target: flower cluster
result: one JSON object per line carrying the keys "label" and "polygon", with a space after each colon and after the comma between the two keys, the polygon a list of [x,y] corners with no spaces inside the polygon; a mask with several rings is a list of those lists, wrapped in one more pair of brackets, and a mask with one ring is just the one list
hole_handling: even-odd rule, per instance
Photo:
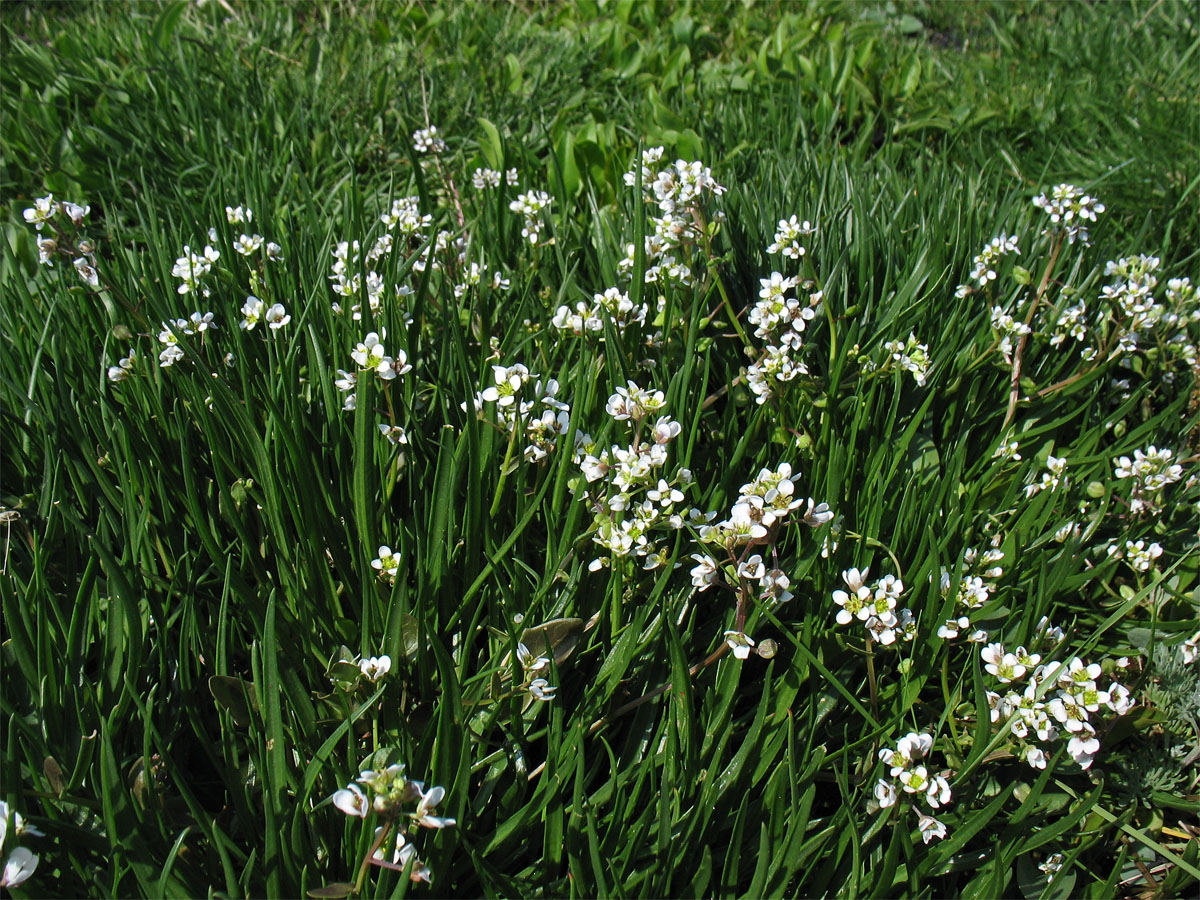
{"label": "flower cluster", "polygon": [[1045,490],[1056,490],[1066,482],[1065,471],[1067,464],[1066,458],[1049,455],[1045,463],[1046,471],[1042,473],[1041,479],[1025,486],[1024,490],[1025,496],[1029,498]]}
{"label": "flower cluster", "polygon": [[417,153],[430,153],[439,154],[445,151],[446,147],[444,140],[442,139],[436,126],[415,130],[412,136],[413,146]]}
{"label": "flower cluster", "polygon": [[240,329],[252,331],[260,321],[265,321],[272,331],[278,330],[286,325],[292,320],[282,303],[275,303],[268,306],[265,302],[250,294],[241,308],[243,318],[239,324]]}
{"label": "flower cluster", "polygon": [[[488,266],[484,263],[478,262],[472,262],[462,273],[462,280],[453,285],[454,298],[459,299],[471,289],[485,282],[484,277],[488,270]],[[510,290],[510,281],[499,271],[495,271],[490,280],[490,286],[492,290]]]}
{"label": "flower cluster", "polygon": [[[422,256],[413,263],[414,271],[423,272],[431,263],[435,271],[441,267],[437,257],[453,244],[452,236],[447,232],[440,232],[429,242],[428,230],[432,224],[432,215],[421,213],[418,196],[407,196],[393,200],[389,209],[379,217],[387,229],[364,253],[363,246],[358,240],[337,242],[331,251],[334,259],[329,280],[334,293],[348,301],[348,310],[354,320],[361,320],[365,299],[367,309],[373,314],[378,313],[388,289],[385,277],[379,270],[387,268],[380,263],[394,252],[411,253],[424,246]],[[412,288],[406,284],[394,284],[390,290],[397,299],[413,294]],[[340,315],[345,311],[339,300],[331,304],[334,312]],[[461,262],[463,248],[458,248]]]}
{"label": "flower cluster", "polygon": [[780,254],[793,260],[799,260],[806,252],[806,248],[801,245],[800,241],[814,234],[816,230],[809,220],[800,221],[795,214],[788,219],[779,220],[773,243],[768,246],[767,253],[771,255]]}
{"label": "flower cluster", "polygon": [[[646,264],[645,282],[672,281],[684,286],[692,283],[690,260],[684,252],[685,246],[694,246],[705,237],[705,204],[709,197],[723,195],[725,188],[713,178],[711,170],[698,161],[688,162],[681,160],[656,172],[665,152],[663,146],[644,150],[641,157],[642,200],[657,204],[659,215],[649,217],[654,231],[643,238]],[[624,258],[619,263],[619,270],[630,274],[635,264],[635,244],[627,244]],[[624,174],[624,183],[632,188],[638,184],[638,169],[632,169]]]}
{"label": "flower cluster", "polygon": [[183,255],[176,260],[171,275],[181,280],[176,292],[180,294],[198,293],[207,298],[211,295],[211,290],[202,285],[201,279],[210,272],[212,267],[220,258],[220,253],[210,245],[206,245],[202,253],[194,253],[186,244],[183,249]]}
{"label": "flower cluster", "polygon": [[[34,200],[34,206],[23,210],[23,217],[27,223],[33,225],[39,234],[37,240],[39,263],[52,267],[56,255],[71,259],[76,272],[89,287],[96,288],[100,286],[98,273],[95,266],[95,248],[91,241],[79,233],[79,229],[90,212],[90,206],[77,204],[69,201],[55,201],[52,194]],[[51,234],[42,236],[46,225],[50,226]]]}
{"label": "flower cluster", "polygon": [[1003,558],[1003,552],[994,547],[981,553],[976,548],[969,548],[964,552],[963,575],[958,579],[956,590],[950,571],[941,569],[940,586],[943,596],[949,595],[954,588],[955,600],[952,614],[938,630],[937,635],[946,640],[956,640],[962,632],[967,632],[967,641],[982,642],[988,640],[987,632],[977,628],[972,630],[971,614],[987,604],[994,589],[994,581],[1003,575],[1003,569],[996,564]]}
{"label": "flower cluster", "polygon": [[993,238],[974,259],[971,277],[980,288],[985,288],[997,278],[996,266],[1005,255],[1020,253],[1016,238],[1003,232],[998,236]]}
{"label": "flower cluster", "polygon": [[[455,825],[456,819],[433,815],[445,796],[445,789],[441,787],[425,788],[423,782],[410,780],[404,774],[404,765],[397,763],[387,764],[388,754],[383,750],[374,756],[356,779],[331,797],[332,804],[349,816],[365,818],[374,813],[386,822],[377,829],[372,855],[376,864],[399,870],[411,866],[410,878],[415,882],[432,880],[431,870],[416,857],[415,847],[407,840],[406,831],[414,832],[420,827],[439,829]],[[394,848],[388,861],[382,848],[394,829],[395,836]],[[417,806],[406,814],[401,808],[414,802]],[[398,823],[405,818],[409,823],[407,828]]]}
{"label": "flower cluster", "polygon": [[1017,320],[1000,306],[994,306],[991,310],[991,323],[993,330],[999,334],[1000,338],[998,348],[1007,361],[1011,361],[1012,347],[1012,339],[1022,337],[1030,334],[1032,330],[1030,326]]}
{"label": "flower cluster", "polygon": [[1181,479],[1183,471],[1181,464],[1172,462],[1173,451],[1165,448],[1159,449],[1152,445],[1145,450],[1136,449],[1132,460],[1126,455],[1114,460],[1115,476],[1119,479],[1126,479],[1132,483],[1130,505],[1131,512],[1153,511],[1160,508],[1162,493],[1166,486]]}
{"label": "flower cluster", "polygon": [[[697,208],[707,194],[722,195],[726,189],[716,181],[710,169],[698,161],[689,162],[679,159],[664,169],[654,172],[653,168],[661,161],[665,151],[662,146],[643,151],[641,162],[642,189],[644,197],[654,200],[663,214],[688,213]],[[637,185],[637,170],[632,170],[624,174],[624,183],[631,187]]]}
{"label": "flower cluster", "polygon": [[916,621],[910,610],[898,607],[898,600],[904,590],[903,582],[890,573],[869,586],[866,581],[870,569],[852,568],[842,572],[842,578],[849,590],[836,590],[831,594],[835,604],[841,608],[836,615],[837,624],[846,625],[857,619],[866,627],[869,641],[875,641],[884,646],[895,644],[897,640],[911,641],[916,635]]}
{"label": "flower cluster", "polygon": [[771,531],[793,512],[803,507],[800,517],[807,526],[815,528],[831,520],[834,516],[826,504],[796,495],[792,466],[785,462],[773,469],[763,467],[753,481],[741,486],[728,519],[722,522],[702,526],[698,532],[701,542],[719,545],[730,551],[747,544],[768,542]]}
{"label": "flower cluster", "polygon": [[560,386],[556,378],[542,380],[524,365],[517,363],[509,366],[497,365],[492,366],[492,384],[476,394],[473,403],[476,414],[482,418],[488,413],[486,404],[493,403],[497,427],[515,441],[518,434],[523,433],[527,442],[522,457],[529,462],[539,462],[547,457],[556,447],[560,438],[570,432],[570,405],[557,397]]}
{"label": "flower cluster", "polygon": [[[1101,748],[1091,716],[1106,710],[1122,716],[1133,707],[1129,690],[1111,678],[1107,689],[1100,689],[1101,666],[1073,656],[1064,662],[1042,659],[1041,655],[1021,647],[1009,652],[1001,643],[990,643],[981,651],[986,670],[1001,685],[1011,685],[1004,694],[987,690],[991,721],[998,724],[1009,720],[1011,733],[1019,742],[1017,756],[1035,768],[1045,768],[1048,758],[1044,745],[1055,740],[1066,740],[1068,753],[1081,768],[1089,768]],[[1039,629],[1039,640],[1048,645],[1061,641],[1063,634],[1061,630],[1048,627],[1044,618]]]}
{"label": "flower cluster", "polygon": [[411,371],[412,367],[407,360],[407,354],[403,349],[398,350],[395,357],[388,356],[381,339],[386,338],[386,329],[381,329],[379,333],[369,332],[362,341],[358,343],[350,355],[361,371],[374,371],[383,381],[390,381]]}
{"label": "flower cluster", "polygon": [[[476,168],[472,175],[472,184],[475,189],[480,191],[498,188],[501,182],[502,172],[486,168]],[[517,169],[511,167],[503,176],[507,185],[516,186],[520,183]]]}
{"label": "flower cluster", "polygon": [[802,374],[808,374],[808,369],[798,358],[803,342],[802,335],[807,325],[815,316],[823,295],[820,291],[810,293],[804,303],[788,293],[798,286],[806,290],[812,286],[810,282],[800,283],[798,279],[773,272],[769,279],[760,279],[760,298],[750,310],[747,320],[757,327],[753,335],[766,343],[761,357],[746,369],[745,376],[748,385],[755,395],[756,402],[762,404],[781,390],[783,385]]}
{"label": "flower cluster", "polygon": [[[933,737],[928,734],[911,732],[898,740],[896,748],[884,748],[879,751],[879,758],[889,769],[890,779],[879,778],[873,793],[881,810],[897,805],[902,794],[914,801],[923,801],[932,811],[947,806],[952,798],[949,782],[943,774],[931,775],[926,765],[918,762],[928,756],[933,746]],[[924,843],[928,844],[932,840],[946,838],[947,830],[943,823],[913,805],[919,816],[918,826]]]}
{"label": "flower cluster", "polygon": [[1089,238],[1088,222],[1096,222],[1096,215],[1106,211],[1105,205],[1071,184],[1060,184],[1053,188],[1049,195],[1041,194],[1033,199],[1033,205],[1042,210],[1049,216],[1054,229],[1065,233],[1069,243],[1074,243],[1077,239],[1086,244]]}
{"label": "flower cluster", "polygon": [[[708,553],[691,554],[697,564],[691,571],[693,586],[702,591],[717,583],[723,570],[729,581],[739,586],[739,626],[743,623],[746,613],[745,603],[752,595],[764,608],[773,609],[792,599],[790,578],[780,569],[768,567],[761,554],[749,552],[756,547],[771,543],[779,528],[794,512],[807,527],[816,528],[834,518],[827,504],[797,496],[792,466],[784,461],[774,469],[762,468],[753,481],[741,486],[728,518],[714,524],[715,512],[701,514],[695,509],[689,517],[693,526],[698,525],[698,540],[711,552],[715,547],[725,550],[725,561],[721,564]],[[737,658],[746,659],[755,643],[740,627],[725,632],[726,642]]]}
{"label": "flower cluster", "polygon": [[523,675],[522,684],[522,690],[527,691],[535,700],[546,702],[552,699],[558,687],[550,685],[544,674],[549,674],[550,664],[549,658],[536,655],[522,642],[517,649],[517,659]]}
{"label": "flower cluster", "polygon": [[523,216],[522,237],[535,247],[541,243],[541,233],[544,227],[543,212],[549,208],[552,202],[550,195],[543,191],[530,191],[520,195],[509,204],[509,209]]}
{"label": "flower cluster", "polygon": [[[662,391],[645,390],[632,381],[620,387],[609,397],[605,410],[614,419],[632,429],[631,441],[625,446],[615,444],[601,450],[589,434],[576,433],[575,460],[583,474],[587,487],[577,488],[577,494],[589,501],[594,510],[595,534],[592,540],[609,553],[591,561],[589,568],[592,572],[611,564],[611,559],[633,555],[643,560],[643,569],[658,569],[668,564],[670,550],[655,543],[655,532],[662,530],[674,531],[683,528],[686,516],[679,510],[685,498],[682,489],[692,482],[691,472],[683,468],[670,477],[664,477],[671,442],[682,432],[681,424],[662,414],[666,404]],[[687,521],[698,522],[704,516],[698,509],[687,512]]]}
{"label": "flower cluster", "polygon": [[[754,336],[765,344],[758,359],[744,371],[744,376],[759,405],[782,391],[785,385],[800,375],[808,375],[808,369],[800,359],[806,327],[815,317],[823,297],[823,291],[813,290],[814,282],[776,272],[760,280],[759,298],[748,313],[748,322],[755,326]],[[798,261],[807,251],[800,243],[800,239],[816,232],[814,226],[806,220],[801,223],[794,214],[788,219],[780,220],[774,242],[767,249],[768,254],[782,253],[786,257]],[[792,294],[798,290],[808,294],[802,299]]]}
{"label": "flower cluster", "polygon": [[[1155,273],[1161,262],[1156,256],[1137,255],[1107,262],[1104,274],[1113,277],[1113,282],[1101,288],[1099,308],[1110,315],[1113,325],[1109,330],[1118,337],[1116,346],[1105,350],[1113,357],[1139,351],[1162,356],[1164,362],[1178,360],[1189,368],[1195,366],[1200,356],[1194,334],[1188,331],[1200,322],[1200,306],[1197,302],[1197,290],[1188,278],[1173,278],[1168,281],[1163,299],[1155,298],[1160,281]],[[1094,358],[1103,351],[1090,347],[1085,350],[1085,357]],[[1095,331],[1102,335],[1106,329],[1095,327]],[[1175,376],[1168,370],[1168,378]]]}
{"label": "flower cluster", "polygon": [[[393,249],[391,240],[393,232],[406,238],[419,237],[432,223],[432,215],[420,213],[419,196],[406,196],[394,200],[389,210],[380,216],[380,221],[388,228],[388,234],[380,237],[368,255],[368,262],[374,262]],[[354,248],[357,253],[358,247],[356,243]]]}
{"label": "flower cluster", "polygon": [[[266,241],[262,235],[241,233],[233,242],[233,246],[236,252],[243,256],[249,257],[261,248],[265,248],[265,254],[268,259],[276,261],[282,259],[280,246],[273,242]],[[226,219],[229,225],[247,225],[253,220],[253,211],[240,205],[236,207],[225,206]],[[210,239],[216,240],[215,231],[210,228]]]}
{"label": "flower cluster", "polygon": [[1131,568],[1138,572],[1149,572],[1155,565],[1154,561],[1162,555],[1163,549],[1161,545],[1155,542],[1147,544],[1145,540],[1140,539],[1136,541],[1127,540],[1122,544],[1115,542],[1109,544],[1106,549],[1107,556],[1116,559],[1124,559]]}
{"label": "flower cluster", "polygon": [[895,340],[884,344],[884,350],[887,356],[879,370],[887,373],[893,369],[910,372],[918,386],[925,386],[930,362],[928,355],[928,345],[919,343],[916,337],[911,332],[906,341]]}
{"label": "flower cluster", "polygon": [[[17,846],[12,849],[5,858],[3,873],[0,877],[0,887],[11,889],[18,887],[33,875],[39,863],[39,857],[26,848]],[[19,813],[9,807],[8,802],[0,801],[0,853],[5,848],[10,832],[16,839],[23,836],[38,837],[45,836],[42,832],[28,823]]]}
{"label": "flower cluster", "polygon": [[213,320],[214,316],[212,312],[201,313],[197,311],[192,313],[186,318],[181,318],[162,323],[158,338],[163,347],[159,354],[159,365],[163,368],[170,367],[183,358],[184,352],[178,341],[180,335],[192,336],[206,332],[217,327]]}
{"label": "flower cluster", "polygon": [[559,306],[551,320],[552,326],[562,332],[568,332],[578,336],[589,332],[603,334],[605,317],[611,321],[616,332],[621,336],[630,325],[644,326],[649,309],[647,304],[634,305],[627,294],[614,287],[603,292],[594,294],[592,302],[578,301],[573,309],[565,305]]}

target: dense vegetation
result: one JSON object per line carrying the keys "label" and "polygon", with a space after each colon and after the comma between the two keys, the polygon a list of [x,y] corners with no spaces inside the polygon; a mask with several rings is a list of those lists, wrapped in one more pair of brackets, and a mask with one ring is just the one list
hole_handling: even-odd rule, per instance
{"label": "dense vegetation", "polygon": [[0,7],[0,523],[3,527],[3,883],[18,896],[1192,896],[1200,878],[1200,476],[1200,29],[1192,3],[514,3],[209,3],[7,3]]}

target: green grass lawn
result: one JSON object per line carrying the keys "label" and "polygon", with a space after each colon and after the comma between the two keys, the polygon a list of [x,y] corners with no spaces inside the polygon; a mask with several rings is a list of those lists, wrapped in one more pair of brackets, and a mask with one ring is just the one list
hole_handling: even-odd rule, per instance
{"label": "green grass lawn", "polygon": [[6,3],[0,7],[0,454],[3,885],[16,896],[1191,897],[1200,877],[1200,28],[1193,3],[522,2],[208,3]]}

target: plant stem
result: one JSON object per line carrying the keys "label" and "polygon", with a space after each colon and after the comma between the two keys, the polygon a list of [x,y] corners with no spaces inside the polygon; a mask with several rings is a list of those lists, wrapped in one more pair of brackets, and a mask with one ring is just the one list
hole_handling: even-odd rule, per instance
{"label": "plant stem", "polygon": [[365,855],[359,868],[356,878],[353,892],[356,896],[361,894],[365,885],[366,876],[373,855],[383,844],[392,829],[392,823],[388,822],[382,828]]}
{"label": "plant stem", "polygon": [[500,479],[497,486],[489,513],[489,518],[495,518],[499,510],[503,495],[503,489],[506,483],[517,437],[517,429],[518,423],[514,422],[501,470]]}
{"label": "plant stem", "polygon": [[[1019,397],[1023,354],[1028,342],[1030,332],[1027,330],[1019,339],[1014,352],[1008,404],[1005,417],[1000,430],[1004,432],[1012,422]],[[1043,299],[1063,245],[1064,233],[1059,233],[1056,238],[1035,295],[1028,312],[1024,323],[1028,330],[1031,325],[1035,314]]]}

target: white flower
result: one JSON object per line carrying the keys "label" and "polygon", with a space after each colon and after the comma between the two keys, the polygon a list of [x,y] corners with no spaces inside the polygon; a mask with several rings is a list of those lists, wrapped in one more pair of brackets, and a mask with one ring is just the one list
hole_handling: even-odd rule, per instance
{"label": "white flower", "polygon": [[870,569],[865,569],[860,572],[856,567],[843,571],[842,576],[850,591],[835,590],[832,594],[833,601],[842,608],[838,613],[836,619],[837,623],[841,625],[849,624],[867,605],[871,599],[872,595],[871,589],[863,583]]}
{"label": "white flower", "polygon": [[881,809],[893,806],[898,802],[898,793],[894,783],[883,779],[879,779],[874,789],[874,795]]}
{"label": "white flower", "polygon": [[363,659],[359,664],[362,675],[372,682],[377,682],[382,678],[389,673],[391,666],[391,660],[389,656],[385,655],[378,657],[372,657]]}
{"label": "white flower", "polygon": [[265,311],[265,319],[272,330],[278,330],[290,322],[291,318],[281,303],[275,303]]}
{"label": "white flower", "polygon": [[524,672],[529,673],[536,672],[544,669],[548,669],[550,662],[549,658],[534,655],[524,643],[519,643],[517,649],[517,655],[518,661]]}
{"label": "white flower", "polygon": [[1089,768],[1100,749],[1100,743],[1091,732],[1080,732],[1072,737],[1068,743],[1068,752],[1079,766],[1084,769]]}
{"label": "white flower", "polygon": [[239,325],[241,329],[249,331],[254,329],[263,316],[265,308],[264,302],[251,294],[247,298],[241,309],[243,318]]}
{"label": "white flower", "polygon": [[26,848],[18,847],[12,850],[5,863],[3,875],[0,879],[0,887],[14,888],[22,884],[33,875],[38,865],[39,858]]}
{"label": "white flower", "polygon": [[339,391],[354,391],[356,384],[356,378],[355,374],[344,370],[336,369],[335,386]]}
{"label": "white flower", "polygon": [[1039,748],[1032,746],[1026,746],[1023,751],[1022,757],[1027,764],[1036,769],[1045,769],[1047,765],[1047,759],[1044,752]]}
{"label": "white flower", "polygon": [[792,599],[794,595],[788,588],[790,587],[790,579],[782,570],[774,569],[767,572],[761,583],[763,599],[768,601],[769,607],[774,608]]}
{"label": "white flower", "polygon": [[116,365],[108,368],[107,372],[107,376],[110,381],[115,383],[123,381],[131,374],[136,363],[136,356],[134,351],[130,351],[127,357],[121,358]]}
{"label": "white flower", "polygon": [[407,435],[403,427],[390,425],[380,423],[378,428],[382,435],[393,445],[408,443]]}
{"label": "white flower", "polygon": [[921,814],[918,821],[918,826],[922,837],[923,843],[928,844],[932,840],[936,838],[941,839],[945,838],[947,834],[946,826],[940,821],[933,817],[927,815]]}
{"label": "white flower", "polygon": [[897,775],[905,792],[923,794],[930,789],[930,781],[926,767],[921,764],[913,768],[903,770]]}
{"label": "white flower", "polygon": [[1002,645],[998,643],[989,644],[980,654],[986,664],[985,669],[1002,683],[1008,683],[1019,679],[1025,675],[1026,668],[1013,653],[1006,653]]}
{"label": "white flower", "polygon": [[736,658],[744,660],[750,655],[751,649],[755,644],[754,640],[741,631],[727,630],[724,634],[726,642],[733,652]]}
{"label": "white flower", "polygon": [[761,582],[766,575],[766,568],[763,562],[761,555],[755,554],[738,565],[737,570],[737,577],[748,580]]}
{"label": "white flower", "polygon": [[57,253],[58,247],[57,242],[52,238],[47,238],[43,239],[38,239],[37,243],[39,254],[39,263],[45,265],[53,267],[53,254]]}
{"label": "white flower", "polygon": [[69,201],[63,201],[61,209],[71,220],[74,225],[80,225],[90,211],[90,206],[82,206]]}
{"label": "white flower", "polygon": [[548,701],[552,699],[557,686],[551,686],[546,679],[542,678],[532,679],[528,687],[529,693],[536,699],[540,701]]}
{"label": "white flower", "polygon": [[1065,859],[1063,852],[1056,852],[1049,855],[1038,867],[1042,872],[1048,876],[1052,876],[1062,869]]}
{"label": "white flower", "polygon": [[372,561],[371,565],[379,572],[379,577],[394,584],[399,568],[399,557],[393,554],[391,548],[385,545],[378,548],[378,557]]}
{"label": "white flower", "polygon": [[253,220],[253,215],[252,210],[241,206],[233,207],[226,206],[225,211],[228,223],[232,225],[237,224],[245,224]]}
{"label": "white flower", "polygon": [[386,355],[384,346],[381,342],[381,335],[371,331],[356,347],[350,355],[363,371],[370,370],[374,371],[382,378],[389,381],[395,379],[398,374],[403,374],[412,368],[406,364],[406,356],[401,350],[399,356],[399,366],[396,360]]}
{"label": "white flower", "polygon": [[993,458],[1003,458],[1019,462],[1022,458],[1019,452],[1019,442],[1016,440],[1012,440],[999,445],[993,454]]}
{"label": "white flower", "polygon": [[45,197],[35,199],[35,206],[24,210],[23,215],[26,222],[34,225],[37,230],[41,231],[45,222],[52,218],[56,210],[52,194]]}
{"label": "white flower", "polygon": [[264,241],[263,237],[257,234],[253,235],[241,234],[233,243],[234,249],[240,254],[244,256],[249,256],[261,247]]}
{"label": "white flower", "polygon": [[164,368],[172,366],[176,362],[183,358],[184,352],[180,346],[172,341],[168,343],[160,353],[158,358],[160,367]]}
{"label": "white flower", "polygon": [[81,279],[89,286],[93,288],[99,288],[99,280],[97,271],[88,258],[81,257],[74,260],[73,264]]}
{"label": "white flower", "polygon": [[355,784],[351,783],[346,788],[336,791],[331,798],[333,805],[347,815],[365,818],[371,810],[371,806],[364,792]]}
{"label": "white flower", "polygon": [[692,585],[699,591],[704,591],[717,582],[718,567],[711,557],[701,554],[692,554],[691,558],[698,563],[690,572]]}
{"label": "white flower", "polygon": [[940,775],[934,777],[931,781],[926,791],[926,799],[930,806],[934,808],[947,805],[951,799],[951,792],[949,784],[946,778]]}
{"label": "white flower", "polygon": [[[422,791],[416,810],[413,815],[419,825],[430,828],[440,829],[446,827],[456,825],[456,820],[452,818],[446,818],[430,815],[445,796],[445,789],[441,787],[434,787],[427,791]],[[419,782],[413,782],[420,789],[424,788]]]}
{"label": "white flower", "polygon": [[509,407],[515,404],[518,393],[525,384],[534,377],[524,365],[519,363],[508,367],[497,365],[493,365],[493,377],[495,384],[485,389],[480,395],[483,401],[494,402],[500,407]]}
{"label": "white flower", "polygon": [[726,545],[737,545],[746,543],[766,537],[768,530],[765,526],[754,520],[751,506],[746,503],[738,503],[731,510],[730,517],[726,522],[721,524],[728,531],[729,537]]}

